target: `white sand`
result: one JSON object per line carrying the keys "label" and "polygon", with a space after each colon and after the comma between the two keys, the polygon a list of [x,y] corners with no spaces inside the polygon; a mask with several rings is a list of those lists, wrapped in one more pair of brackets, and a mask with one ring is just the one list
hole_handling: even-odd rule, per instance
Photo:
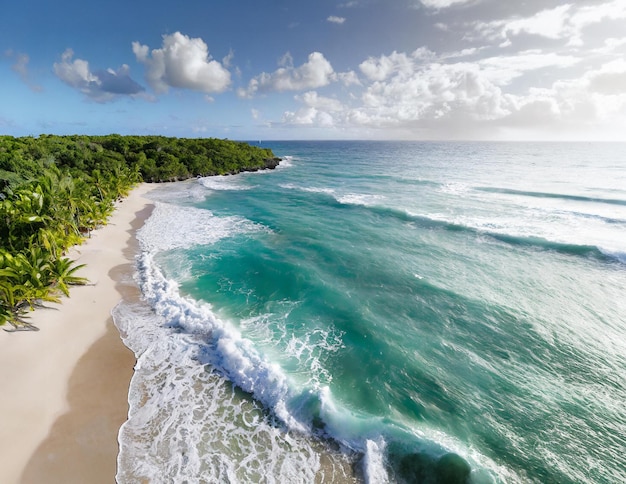
{"label": "white sand", "polygon": [[143,222],[150,209],[149,201],[142,196],[153,187],[144,183],[133,190],[129,197],[122,201],[106,226],[92,233],[92,237],[70,254],[71,258],[88,265],[78,273],[88,278],[93,285],[72,287],[71,297],[60,304],[51,304],[52,309],[40,309],[31,314],[29,321],[40,328],[39,332],[0,333],[0,483],[114,483],[118,450],[117,433],[127,414],[127,398],[128,386],[135,360],[131,352],[124,346],[109,314],[125,293],[136,291],[129,276],[135,251],[133,233]]}

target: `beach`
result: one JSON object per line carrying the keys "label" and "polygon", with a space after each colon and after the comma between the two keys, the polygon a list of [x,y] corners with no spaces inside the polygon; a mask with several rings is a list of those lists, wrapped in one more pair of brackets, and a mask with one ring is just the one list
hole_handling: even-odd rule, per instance
{"label": "beach", "polygon": [[128,413],[128,388],[135,362],[134,354],[123,344],[110,312],[123,299],[138,298],[139,292],[132,278],[136,246],[134,234],[149,214],[152,206],[143,196],[152,189],[151,185],[141,184],[119,203],[107,225],[96,231],[80,246],[75,248],[67,255],[78,264],[87,264],[77,273],[89,279],[89,285],[71,287],[71,298],[63,298],[62,304],[50,304],[29,314],[29,321],[41,331],[9,333],[0,330],[0,442],[4,443],[0,456],[0,483],[114,482],[118,450],[117,433]]}

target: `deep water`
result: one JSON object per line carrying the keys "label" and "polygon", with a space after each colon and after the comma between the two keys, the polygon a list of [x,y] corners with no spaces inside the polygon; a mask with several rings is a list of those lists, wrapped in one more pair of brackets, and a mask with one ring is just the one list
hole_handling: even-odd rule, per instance
{"label": "deep water", "polygon": [[119,481],[226,482],[499,482],[618,483],[626,477],[626,144],[347,142],[269,142],[265,145],[284,159],[277,170],[197,180],[161,186],[150,194],[157,207],[139,234],[142,249],[136,274],[145,302],[116,308],[115,318],[139,360],[130,395],[130,419],[122,428]]}

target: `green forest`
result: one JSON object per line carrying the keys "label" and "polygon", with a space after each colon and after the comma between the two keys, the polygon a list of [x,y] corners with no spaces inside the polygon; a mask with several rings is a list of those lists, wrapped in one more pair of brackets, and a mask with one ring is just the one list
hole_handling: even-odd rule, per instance
{"label": "green forest", "polygon": [[37,138],[0,136],[0,326],[5,325],[12,331],[38,329],[27,321],[28,312],[48,302],[59,302],[61,296],[69,294],[69,286],[88,282],[75,274],[80,267],[66,256],[69,247],[82,242],[94,229],[105,224],[115,207],[115,201],[127,195],[134,185],[140,182],[158,182],[184,180],[191,177],[229,174],[275,168],[280,161],[271,151],[245,143],[219,139],[185,139],[157,136],[69,136],[41,135]]}

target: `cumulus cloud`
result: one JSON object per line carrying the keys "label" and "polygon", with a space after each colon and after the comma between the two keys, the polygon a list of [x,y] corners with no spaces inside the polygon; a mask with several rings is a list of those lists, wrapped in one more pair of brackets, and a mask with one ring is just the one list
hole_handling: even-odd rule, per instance
{"label": "cumulus cloud", "polygon": [[358,66],[361,71],[370,81],[383,81],[393,75],[403,76],[404,75],[410,75],[414,69],[414,60],[411,56],[404,53],[398,53],[395,51],[388,56],[383,55],[377,58],[371,57]]}
{"label": "cumulus cloud", "polygon": [[129,66],[123,64],[118,70],[108,69],[91,72],[88,61],[80,59],[74,59],[74,53],[72,49],[68,49],[62,54],[61,62],[54,63],[53,68],[55,75],[66,84],[80,91],[89,98],[97,102],[107,102],[123,95],[136,95],[143,92],[144,88],[134,81],[130,76]]}
{"label": "cumulus cloud", "polygon": [[481,120],[492,119],[505,115],[508,108],[500,87],[493,82],[477,64],[471,63],[442,64],[434,63],[425,66],[416,66],[410,74],[406,66],[389,77],[385,82],[375,81],[364,91],[358,119],[378,124],[393,124],[401,122],[409,122],[434,120],[453,116]]}
{"label": "cumulus cloud", "polygon": [[302,126],[312,126],[326,128],[332,127],[336,125],[337,121],[342,122],[345,115],[346,108],[338,99],[322,96],[315,91],[309,91],[301,95],[297,95],[293,98],[303,105],[296,111],[288,111],[284,113],[282,120],[283,124]]}
{"label": "cumulus cloud", "polygon": [[303,94],[295,96],[295,99],[310,107],[321,109],[327,112],[339,112],[344,109],[343,105],[338,99],[322,96],[321,96],[315,91],[309,91]]}
{"label": "cumulus cloud", "polygon": [[[263,73],[251,80],[246,89],[239,89],[237,94],[241,97],[252,97],[257,93],[293,91],[318,88],[329,84],[337,79],[337,75],[334,71],[329,61],[319,52],[313,52],[308,56],[308,61],[298,67],[294,67],[291,65],[281,67],[272,73]],[[291,59],[290,55],[287,59]]]}
{"label": "cumulus cloud", "polygon": [[337,16],[329,16],[327,19],[328,22],[338,24],[343,24],[346,20],[346,18]]}
{"label": "cumulus cloud", "polygon": [[295,112],[288,111],[284,113],[282,120],[283,124],[304,126],[305,125],[322,127],[327,128],[332,127],[334,123],[333,117],[328,113],[313,107],[304,107]]}
{"label": "cumulus cloud", "polygon": [[[582,59],[574,56],[531,50],[509,55],[463,61],[463,52],[450,53],[437,57],[427,49],[418,49],[410,53],[397,52],[367,59],[359,65],[364,78],[357,91],[343,101],[311,91],[295,96],[301,107],[284,113],[282,121],[287,124],[338,129],[386,129],[386,136],[395,132],[407,137],[422,135],[448,137],[491,137],[498,130],[512,132],[557,133],[561,127],[576,128],[595,126],[610,126],[614,120],[623,127],[626,116],[626,61],[619,58],[594,69],[588,67],[580,76],[570,69],[580,66]],[[539,79],[538,72],[549,72],[553,75],[561,68],[564,76],[544,87],[532,85],[525,90],[511,87],[518,79]],[[465,51],[468,57],[475,51]]]}
{"label": "cumulus cloud", "polygon": [[[151,51],[147,45],[143,45],[138,42],[132,42],[132,49],[138,61],[145,65],[146,71],[146,80],[156,93],[165,93],[171,87],[194,90],[209,93],[220,93],[227,89],[231,82],[230,72],[219,62],[215,60],[209,55],[208,46],[201,38],[191,38],[179,32],[163,36],[162,47]],[[225,57],[226,64],[230,63],[230,54]]]}
{"label": "cumulus cloud", "polygon": [[338,78],[344,85],[348,87],[354,85],[361,85],[360,81],[357,74],[353,71],[349,71],[337,74]]}

